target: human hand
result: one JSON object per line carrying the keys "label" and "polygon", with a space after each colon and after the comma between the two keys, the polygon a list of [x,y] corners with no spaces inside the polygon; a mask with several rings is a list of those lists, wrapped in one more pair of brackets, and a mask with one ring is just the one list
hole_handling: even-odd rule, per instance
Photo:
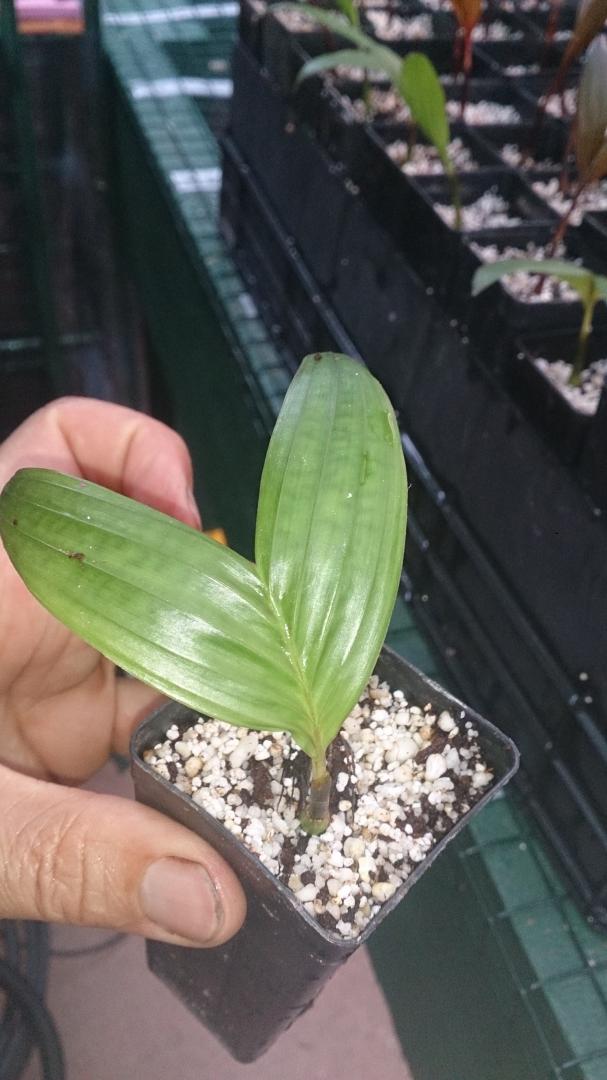
{"label": "human hand", "polygon": [[[0,546],[0,918],[23,918],[113,928],[179,944],[216,945],[230,938],[241,925],[245,908],[244,896],[235,875],[211,847],[188,830],[149,808],[120,798],[83,791],[69,785],[80,784],[100,768],[112,751],[127,753],[130,732],[158,700],[158,693],[134,680],[116,677],[115,666],[57,622],[29,593]],[[120,406],[87,399],[63,398],[36,412],[0,446],[0,491],[18,468],[33,466],[51,468],[93,480],[199,527],[200,521],[192,492],[192,472],[188,451],[178,435],[159,422]]]}

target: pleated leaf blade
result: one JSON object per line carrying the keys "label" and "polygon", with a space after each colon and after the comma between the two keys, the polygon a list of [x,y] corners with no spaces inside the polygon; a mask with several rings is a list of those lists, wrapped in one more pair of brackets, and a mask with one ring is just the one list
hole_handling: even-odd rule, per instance
{"label": "pleated leaf blade", "polygon": [[262,482],[257,531],[258,566],[187,526],[155,510],[80,479],[41,469],[20,470],[0,495],[0,533],[11,560],[33,594],[68,627],[124,669],[187,706],[230,723],[259,730],[290,732],[307,754],[316,755],[334,737],[370,673],[382,643],[393,606],[402,559],[406,490],[403,458],[393,413],[381,388],[363,367],[344,357],[322,354],[304,362],[289,391],[270,445]]}
{"label": "pleated leaf blade", "polygon": [[407,493],[404,459],[394,412],[380,384],[361,366],[343,355],[327,353],[306,358],[291,385],[270,444],[261,483],[256,539],[256,563],[280,620],[308,703],[310,729],[319,745],[328,745],[360,694],[380,652],[393,608],[403,559]]}

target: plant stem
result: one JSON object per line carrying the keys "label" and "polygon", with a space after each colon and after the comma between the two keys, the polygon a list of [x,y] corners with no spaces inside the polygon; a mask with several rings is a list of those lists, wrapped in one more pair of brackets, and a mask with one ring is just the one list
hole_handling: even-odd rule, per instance
{"label": "plant stem", "polygon": [[368,73],[365,69],[362,87],[362,97],[365,113],[365,119],[370,120],[372,113],[372,96],[371,98],[372,91]]}
{"label": "plant stem", "polygon": [[559,23],[562,5],[562,0],[550,0],[550,8],[544,38],[540,65],[542,72],[548,65],[549,51],[554,42],[555,36]]}
{"label": "plant stem", "polygon": [[450,158],[446,154],[443,163],[449,186],[451,199],[455,213],[454,227],[457,232],[460,232],[462,227],[462,215],[461,196],[459,180]]}
{"label": "plant stem", "polygon": [[586,364],[589,337],[592,331],[593,315],[595,306],[598,298],[594,288],[584,303],[584,312],[577,347],[576,354],[569,380],[569,385],[574,386],[578,386],[581,381],[581,376]]}
{"label": "plant stem", "polygon": [[331,778],[327,768],[326,753],[324,749],[311,759],[312,764],[310,781],[305,810],[300,822],[301,829],[310,835],[318,835],[324,832],[328,826],[330,819],[329,806],[331,791]]}
{"label": "plant stem", "polygon": [[587,184],[584,180],[581,180],[572,198],[568,209],[561,219],[546,252],[546,258],[552,258],[559,245],[563,240],[572,215],[583,192]]}
{"label": "plant stem", "polygon": [[463,41],[462,64],[462,72],[463,76],[461,97],[460,102],[460,120],[464,122],[469,93],[469,83],[473,59],[473,49],[472,28],[464,31]]}

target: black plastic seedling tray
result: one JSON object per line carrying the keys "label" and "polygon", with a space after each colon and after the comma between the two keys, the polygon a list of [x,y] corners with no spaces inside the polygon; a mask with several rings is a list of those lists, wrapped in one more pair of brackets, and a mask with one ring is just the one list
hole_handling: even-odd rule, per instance
{"label": "black plastic seedling tray", "polygon": [[[508,362],[514,357],[514,328],[488,311],[482,320],[488,339],[474,326],[474,337],[461,325],[463,268],[455,238],[452,258],[436,246],[434,259],[446,284],[437,304],[431,281],[413,268],[427,260],[427,221],[411,211],[399,250],[393,231],[381,227],[377,206],[370,212],[361,166],[355,178],[326,152],[312,121],[302,125],[292,103],[276,92],[276,149],[266,156],[283,155],[281,167],[300,209],[285,227],[275,173],[263,162],[266,130],[253,127],[254,114],[265,115],[268,80],[257,78],[252,63],[243,100],[236,81],[234,140],[249,169],[243,183],[264,197],[272,215],[263,224],[297,253],[309,293],[323,297],[322,313],[333,313],[333,347],[347,349],[343,333],[383,382],[400,414],[401,424],[440,483],[447,510],[441,536],[456,552],[423,604],[428,619],[468,601],[467,628],[478,647],[478,662],[470,663],[469,685],[497,695],[505,710],[513,703],[536,812],[575,883],[585,909],[607,923],[603,891],[607,890],[607,755],[603,754],[607,700],[604,660],[607,650],[606,626],[601,616],[607,601],[604,519],[599,516],[598,479],[588,456],[590,447],[601,448],[594,421],[575,460],[563,466],[560,446],[543,436],[513,397]],[[307,317],[300,299],[272,312],[275,325],[298,325],[299,341]],[[301,232],[306,195],[293,189],[310,166],[310,176],[328,177],[307,208],[309,228]],[[543,208],[527,217],[524,229],[547,235],[555,219]],[[421,542],[414,577],[416,587],[434,550]],[[346,125],[338,108],[334,130],[356,130],[369,144],[367,124]],[[335,258],[319,259],[325,228]],[[476,543],[459,545],[457,529],[461,525]],[[259,264],[260,249],[242,254],[249,265]],[[458,573],[458,596],[452,595],[449,578]],[[574,522],[575,546],[563,543]],[[523,183],[529,207],[539,204]],[[502,169],[499,176],[512,175],[521,190],[515,170]],[[264,272],[256,279],[260,296],[264,292]],[[435,188],[440,179],[410,185]],[[424,213],[435,212],[425,196]],[[298,173],[290,170],[290,161],[298,161]],[[564,789],[559,810],[558,783]],[[482,126],[472,133],[483,138]]]}

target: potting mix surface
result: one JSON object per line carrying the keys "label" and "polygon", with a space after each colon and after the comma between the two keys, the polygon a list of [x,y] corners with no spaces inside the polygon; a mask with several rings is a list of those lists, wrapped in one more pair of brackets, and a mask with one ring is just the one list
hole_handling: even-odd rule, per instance
{"label": "potting mix surface", "polygon": [[300,796],[307,783],[307,759],[288,735],[260,733],[204,718],[181,732],[175,725],[166,732],[166,739],[144,753],[144,760],[241,839],[274,875],[284,882],[321,926],[348,939],[355,938],[445,834],[491,786],[493,775],[483,759],[477,739],[477,731],[465,713],[433,712],[430,704],[408,702],[401,690],[390,690],[375,674],[329,750],[328,761],[333,778],[332,821],[324,834],[312,838],[299,829]]}
{"label": "potting mix surface", "polygon": [[593,415],[597,410],[600,398],[607,375],[607,359],[600,359],[591,363],[582,371],[579,385],[571,385],[570,380],[573,366],[570,362],[563,360],[549,360],[539,356],[534,362],[575,410],[585,415]]}

